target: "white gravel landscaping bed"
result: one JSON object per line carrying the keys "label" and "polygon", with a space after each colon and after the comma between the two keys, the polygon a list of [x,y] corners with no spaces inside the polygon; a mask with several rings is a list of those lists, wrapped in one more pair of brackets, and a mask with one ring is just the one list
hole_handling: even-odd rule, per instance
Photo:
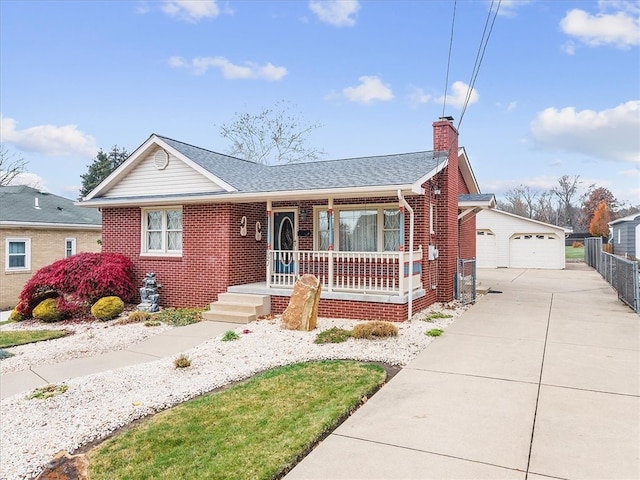
{"label": "white gravel landscaping bed", "polygon": [[[204,393],[271,368],[298,362],[326,359],[350,359],[382,362],[394,365],[405,365],[435,339],[424,334],[432,328],[445,329],[465,308],[445,309],[453,318],[424,322],[425,312],[416,314],[411,322],[398,323],[399,337],[375,340],[350,339],[340,344],[314,344],[318,332],[334,326],[351,329],[357,321],[318,318],[318,328],[312,332],[280,330],[279,320],[262,320],[239,326],[236,331],[240,336],[239,340],[223,342],[220,336],[184,352],[192,361],[191,367],[176,370],[173,357],[64,381],[68,391],[45,400],[27,400],[25,394],[16,395],[1,401],[2,421],[0,425],[0,479],[30,479],[36,477],[55,454],[63,450],[74,452],[82,446],[101,438],[139,418],[152,414]],[[44,359],[36,360],[37,354],[32,354],[32,361],[51,363],[48,351],[55,343],[76,339],[86,348],[92,344],[86,337],[85,332],[61,339],[35,344]],[[114,326],[122,336],[139,334],[131,325]],[[441,309],[436,304],[429,311]],[[141,327],[153,332],[157,328]],[[251,333],[241,333],[247,328]]]}

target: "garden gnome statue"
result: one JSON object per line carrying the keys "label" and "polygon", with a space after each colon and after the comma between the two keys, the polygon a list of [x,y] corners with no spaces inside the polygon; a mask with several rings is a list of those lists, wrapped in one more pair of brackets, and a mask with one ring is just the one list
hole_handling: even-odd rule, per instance
{"label": "garden gnome statue", "polygon": [[143,286],[140,290],[141,302],[137,307],[138,310],[154,313],[159,311],[159,296],[158,289],[161,285],[157,285],[155,273],[147,273],[143,281]]}

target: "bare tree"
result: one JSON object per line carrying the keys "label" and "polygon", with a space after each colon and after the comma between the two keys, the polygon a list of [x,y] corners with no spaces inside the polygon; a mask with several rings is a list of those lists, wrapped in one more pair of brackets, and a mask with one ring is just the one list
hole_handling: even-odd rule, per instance
{"label": "bare tree", "polygon": [[522,184],[505,192],[505,201],[498,201],[500,209],[523,217],[534,218],[536,199],[539,194],[528,186],[522,185]]}
{"label": "bare tree", "polygon": [[307,146],[308,136],[321,125],[304,123],[295,115],[290,113],[291,107],[288,102],[280,101],[272,108],[264,108],[259,114],[243,113],[236,113],[236,117],[230,124],[223,124],[220,128],[221,135],[232,142],[229,154],[261,164],[281,164],[317,160],[323,155],[325,151]]}
{"label": "bare tree", "polygon": [[553,202],[554,196],[550,191],[544,191],[538,196],[537,201],[534,207],[534,214],[533,218],[536,220],[551,224],[558,224],[558,219],[557,210],[554,206]]}
{"label": "bare tree", "polygon": [[558,199],[559,225],[568,225],[575,226],[577,223],[580,210],[572,203],[581,182],[579,175],[569,176],[571,175],[563,175],[558,180],[558,186],[551,189],[551,191],[556,197]]}
{"label": "bare tree", "polygon": [[0,145],[0,186],[9,185],[15,178],[15,177],[24,172],[24,169],[28,162],[21,157],[19,157],[14,153],[9,153],[7,149],[4,146]]}

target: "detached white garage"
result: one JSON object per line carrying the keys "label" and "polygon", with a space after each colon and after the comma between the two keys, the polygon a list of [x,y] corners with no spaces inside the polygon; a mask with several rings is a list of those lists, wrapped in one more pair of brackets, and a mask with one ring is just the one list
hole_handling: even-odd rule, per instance
{"label": "detached white garage", "polygon": [[477,268],[498,268],[502,267],[513,268],[565,269],[565,230],[561,227],[541,222],[494,209],[484,209],[476,215],[476,244]]}

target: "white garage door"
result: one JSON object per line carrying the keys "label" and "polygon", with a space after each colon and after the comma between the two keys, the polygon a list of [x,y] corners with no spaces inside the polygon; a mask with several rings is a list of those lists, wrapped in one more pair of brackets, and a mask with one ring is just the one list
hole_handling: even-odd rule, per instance
{"label": "white garage door", "polygon": [[477,230],[476,241],[476,257],[477,267],[482,268],[496,268],[497,264],[496,257],[496,235],[490,230]]}
{"label": "white garage door", "polygon": [[510,267],[515,268],[561,268],[559,251],[561,244],[559,237],[552,233],[531,233],[529,234],[517,234],[511,237],[510,242]]}

